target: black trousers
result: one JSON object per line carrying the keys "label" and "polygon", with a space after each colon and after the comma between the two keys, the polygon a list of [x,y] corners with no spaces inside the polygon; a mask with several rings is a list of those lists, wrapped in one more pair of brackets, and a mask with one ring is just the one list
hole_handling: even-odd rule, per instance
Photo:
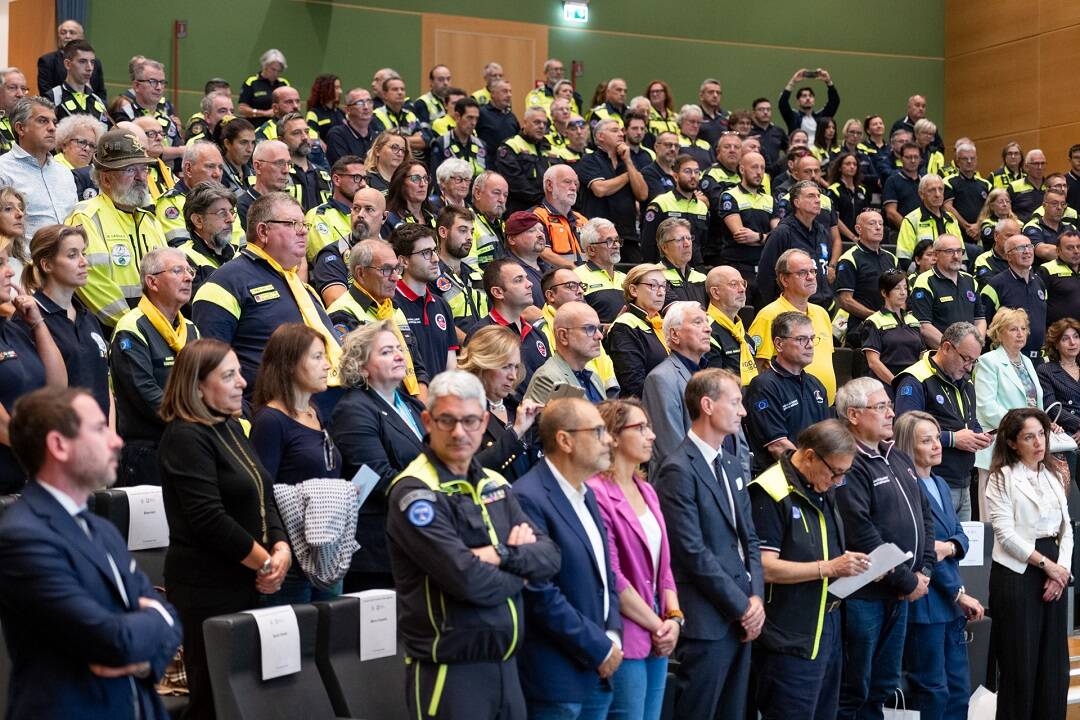
{"label": "black trousers", "polygon": [[[989,587],[989,602],[993,619],[991,630],[991,643],[999,671],[997,710],[997,720],[1065,720],[1069,679],[1067,628],[1067,601],[1064,595],[1056,601],[1044,602],[1042,597],[1046,574],[1036,567],[1028,566],[1022,575],[994,562],[991,567]],[[1047,538],[1036,541],[1036,550],[1051,560],[1057,560],[1059,547],[1054,540]]]}
{"label": "black trousers", "polygon": [[183,639],[184,657],[189,689],[189,704],[183,720],[214,720],[215,714],[202,627],[204,620],[215,616],[234,613],[258,607],[257,594],[253,582],[250,588],[207,588],[167,582],[167,598],[177,610],[183,626]]}
{"label": "black trousers", "polygon": [[679,664],[673,667],[677,680],[674,717],[680,720],[745,720],[750,674],[752,643],[743,643],[736,634],[739,628],[733,627],[728,637],[717,641],[680,638],[674,654]]}
{"label": "black trousers", "polygon": [[526,720],[526,707],[519,680],[516,657],[504,662],[489,662],[446,664],[435,664],[413,660],[406,670],[406,701],[409,717],[433,718],[440,720]]}

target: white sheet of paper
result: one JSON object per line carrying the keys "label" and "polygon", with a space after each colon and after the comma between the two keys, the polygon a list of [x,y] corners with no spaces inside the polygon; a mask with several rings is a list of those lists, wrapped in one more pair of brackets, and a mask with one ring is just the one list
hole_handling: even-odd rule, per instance
{"label": "white sheet of paper", "polygon": [[974,521],[968,522],[960,522],[969,541],[968,550],[964,557],[958,561],[960,566],[982,566],[984,561],[985,526],[982,522]]}
{"label": "white sheet of paper", "polygon": [[397,656],[396,640],[396,591],[387,589],[373,589],[345,594],[360,599],[359,640],[361,661]]}
{"label": "white sheet of paper", "polygon": [[355,474],[351,480],[358,493],[358,503],[361,508],[364,503],[379,481],[380,477],[376,472],[366,465],[362,465]]}
{"label": "white sheet of paper", "polygon": [[169,529],[163,505],[161,486],[144,485],[120,488],[128,496],[129,510],[128,547],[131,551],[165,547],[169,546]]}
{"label": "white sheet of paper", "polygon": [[297,618],[291,606],[286,605],[243,611],[254,616],[260,637],[261,673],[262,681],[300,672],[301,668],[301,654],[300,639]]}
{"label": "white sheet of paper", "polygon": [[912,553],[901,551],[894,543],[887,543],[878,547],[869,554],[871,565],[868,570],[858,575],[836,579],[828,584],[828,592],[836,597],[841,599],[845,598],[876,579],[899,564],[912,558]]}

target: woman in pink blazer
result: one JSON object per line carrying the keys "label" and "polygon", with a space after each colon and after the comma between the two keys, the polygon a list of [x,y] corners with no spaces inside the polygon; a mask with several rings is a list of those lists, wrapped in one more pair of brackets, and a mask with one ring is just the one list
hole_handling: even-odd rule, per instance
{"label": "woman in pink blazer", "polygon": [[623,620],[623,662],[611,680],[614,693],[608,717],[632,720],[659,720],[665,689],[668,659],[676,644],[683,622],[670,564],[670,553],[666,528],[655,491],[638,473],[638,468],[650,459],[654,437],[646,412],[637,400],[613,400],[600,403],[598,407],[612,439],[613,453],[610,471],[592,477],[587,483],[596,497],[608,536],[609,553]]}

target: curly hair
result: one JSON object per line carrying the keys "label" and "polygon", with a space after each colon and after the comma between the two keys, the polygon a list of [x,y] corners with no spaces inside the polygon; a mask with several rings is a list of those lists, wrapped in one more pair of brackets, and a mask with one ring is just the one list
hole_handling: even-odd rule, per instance
{"label": "curly hair", "polygon": [[307,110],[312,110],[318,107],[336,107],[338,103],[336,94],[335,85],[340,82],[338,76],[331,74],[321,74],[314,79],[306,105]]}
{"label": "curly hair", "polygon": [[1070,317],[1057,320],[1046,329],[1044,350],[1048,358],[1053,362],[1059,362],[1061,358],[1058,346],[1067,330],[1072,329],[1080,336],[1080,321]]}
{"label": "curly hair", "polygon": [[363,368],[370,359],[375,338],[382,332],[394,333],[391,319],[364,324],[347,334],[344,340],[339,367],[340,378],[343,386],[347,388],[365,387],[367,383],[366,377],[363,372]]}

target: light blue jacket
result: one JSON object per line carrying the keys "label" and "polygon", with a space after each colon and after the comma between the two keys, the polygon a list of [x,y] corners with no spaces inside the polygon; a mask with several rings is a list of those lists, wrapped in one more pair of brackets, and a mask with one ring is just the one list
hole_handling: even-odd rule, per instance
{"label": "light blue jacket", "polygon": [[[1006,413],[1012,409],[1028,407],[1028,399],[1021,380],[1003,348],[998,348],[981,355],[972,374],[976,393],[976,415],[983,429],[988,432],[997,428]],[[1043,408],[1043,390],[1030,359],[1020,355],[1023,366],[1034,384],[1037,395],[1037,407]],[[994,444],[976,454],[976,467],[988,471]]]}

